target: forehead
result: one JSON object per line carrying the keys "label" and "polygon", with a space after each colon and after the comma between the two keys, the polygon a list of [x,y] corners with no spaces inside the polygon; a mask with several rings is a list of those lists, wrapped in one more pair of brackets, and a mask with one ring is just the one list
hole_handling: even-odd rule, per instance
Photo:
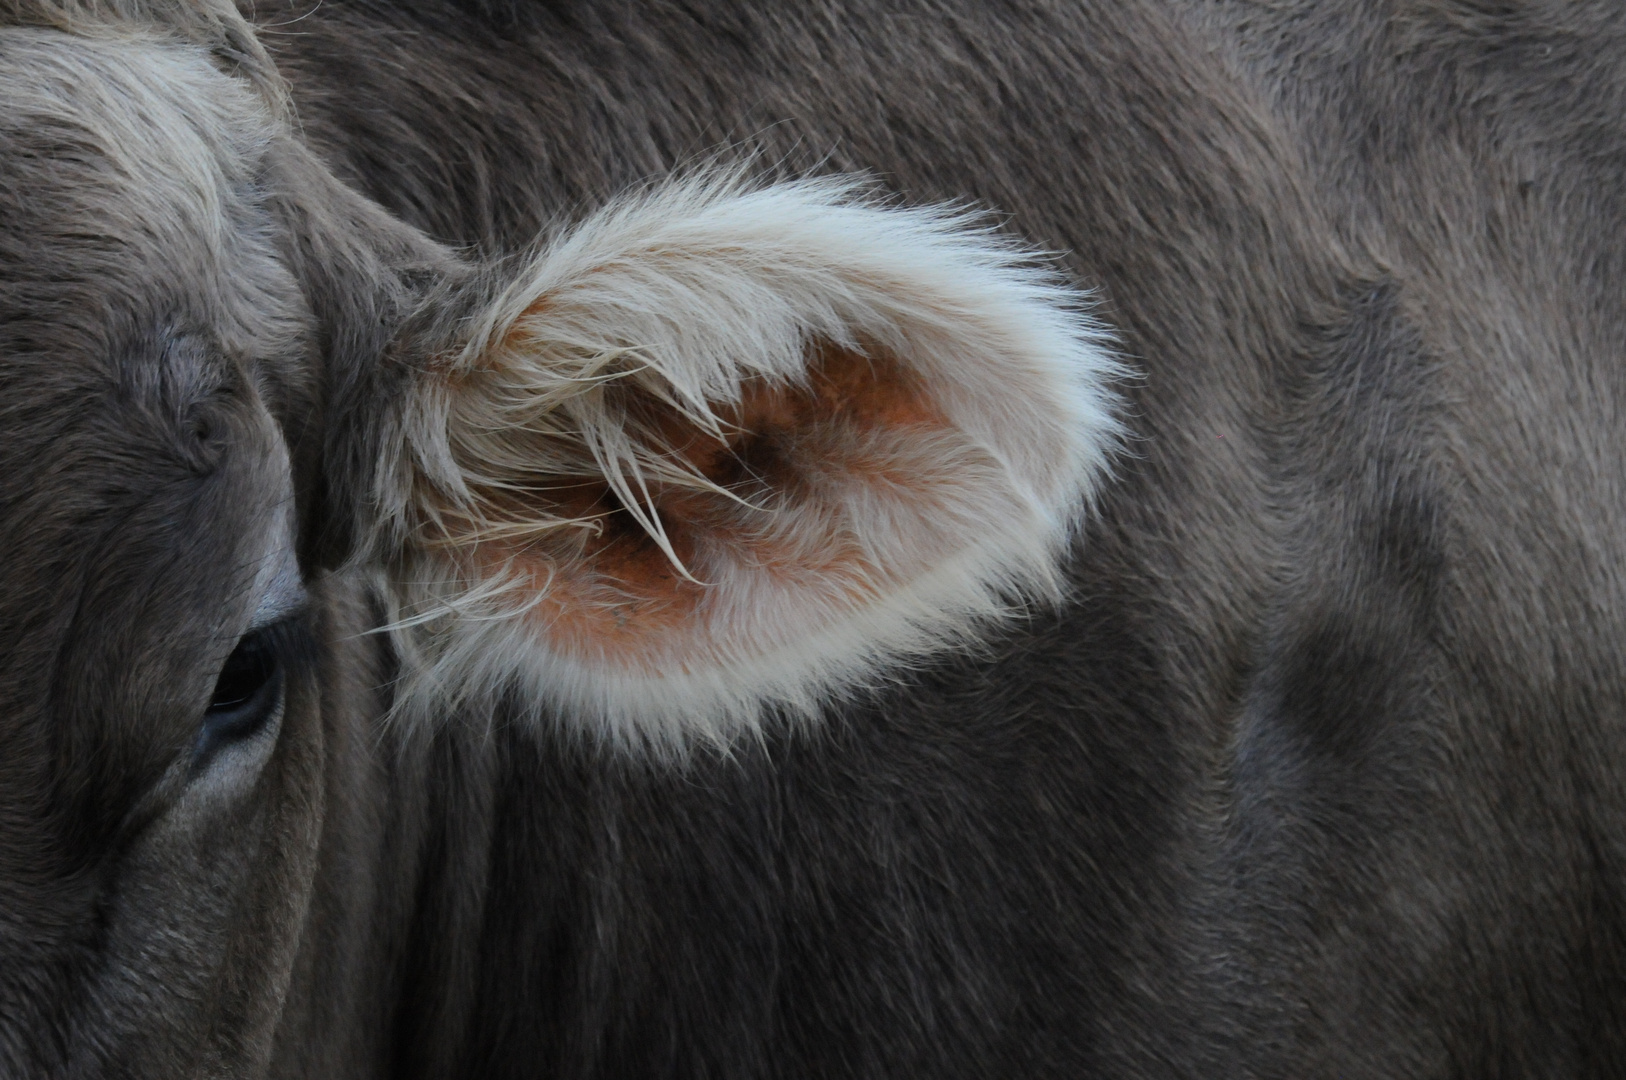
{"label": "forehead", "polygon": [[[305,361],[309,319],[300,290],[284,265],[275,221],[266,209],[262,170],[278,131],[253,90],[217,70],[199,50],[130,32],[87,38],[45,29],[0,29],[0,535],[11,571],[0,580],[0,639],[54,649],[41,623],[66,626],[84,597],[102,589],[97,617],[127,609],[131,620],[156,618],[160,608],[208,607],[236,571],[196,583],[180,568],[236,559],[243,529],[267,514],[287,483],[269,407]],[[5,692],[17,665],[1,665]]]}
{"label": "forehead", "polygon": [[198,50],[131,33],[90,39],[48,30],[12,28],[0,32],[0,362],[13,389],[30,358],[48,357],[55,377],[70,359],[86,379],[127,379],[144,343],[178,334],[228,354],[281,352],[298,329],[297,292],[276,254],[273,227],[262,205],[259,174],[276,129],[253,92],[217,71]]}

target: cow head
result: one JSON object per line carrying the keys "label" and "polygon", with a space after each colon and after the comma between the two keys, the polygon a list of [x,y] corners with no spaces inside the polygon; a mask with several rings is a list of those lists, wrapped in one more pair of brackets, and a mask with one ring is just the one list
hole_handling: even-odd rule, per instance
{"label": "cow head", "polygon": [[850,180],[753,184],[739,171],[699,171],[614,201],[509,262],[472,263],[401,224],[336,180],[300,143],[270,65],[233,9],[182,5],[13,3],[0,17],[0,533],[7,568],[0,582],[0,1070],[10,1076],[112,1067],[135,1075],[252,1068],[267,1052],[318,848],[327,730],[355,719],[336,669],[360,632],[387,630],[401,663],[387,725],[474,715],[505,694],[539,726],[636,752],[679,754],[698,741],[726,744],[777,716],[806,718],[897,664],[966,641],[991,619],[1062,589],[1057,567],[1109,452],[1109,362],[1074,293],[980,221],[954,210],[899,208]]}

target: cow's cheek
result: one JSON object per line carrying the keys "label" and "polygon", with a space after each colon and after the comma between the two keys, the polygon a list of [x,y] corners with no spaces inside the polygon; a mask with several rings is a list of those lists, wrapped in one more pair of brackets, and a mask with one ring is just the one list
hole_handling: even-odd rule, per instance
{"label": "cow's cheek", "polygon": [[312,891],[325,808],[323,777],[326,761],[321,687],[312,672],[290,685],[280,735],[258,792],[256,844],[238,881],[237,905],[228,922],[233,928],[211,995],[213,1017],[208,1054],[227,1070],[259,1070],[270,1060],[272,1036],[284,1002]]}
{"label": "cow's cheek", "polygon": [[[104,1006],[100,1043],[123,1066],[140,1075],[255,1075],[266,1067],[310,893],[323,814],[322,692],[312,671],[289,680],[279,726],[264,733],[269,746],[243,748],[237,761],[224,761],[218,775],[204,776],[145,830],[124,855],[108,916],[107,982],[95,993]],[[164,1022],[154,1023],[153,1003],[160,1003]]]}

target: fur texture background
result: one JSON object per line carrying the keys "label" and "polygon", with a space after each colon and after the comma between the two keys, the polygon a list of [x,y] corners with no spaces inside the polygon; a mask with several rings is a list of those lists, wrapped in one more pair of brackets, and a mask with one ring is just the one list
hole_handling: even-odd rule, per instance
{"label": "fur texture background", "polygon": [[1622,705],[1618,475],[1616,263],[1622,22],[1610,4],[1410,0],[1394,3],[824,5],[793,12],[738,4],[531,3],[397,7],[360,62],[348,44],[382,9],[329,3],[289,40],[271,39],[313,137],[353,182],[432,234],[487,251],[515,250],[553,219],[740,139],[794,170],[871,171],[914,204],[966,198],[1009,214],[1012,231],[1066,257],[1145,378],[1127,387],[1130,448],[1069,573],[1075,602],[841,709],[822,739],[788,735],[674,776],[499,734],[489,748],[425,751],[451,808],[431,843],[416,910],[435,943],[409,961],[396,1064],[409,1073],[621,1075],[1608,1076],[1626,1041]]}

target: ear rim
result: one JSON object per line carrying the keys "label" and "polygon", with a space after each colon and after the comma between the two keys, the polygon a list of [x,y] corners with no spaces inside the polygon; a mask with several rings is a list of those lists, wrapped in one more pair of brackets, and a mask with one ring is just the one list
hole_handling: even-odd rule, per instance
{"label": "ear rim", "polygon": [[[1014,532],[989,531],[997,542],[968,543],[954,557],[916,573],[882,602],[841,614],[813,632],[759,650],[746,661],[651,675],[589,663],[537,645],[515,644],[515,610],[503,608],[492,582],[468,581],[460,569],[414,546],[413,530],[397,520],[383,531],[401,545],[382,554],[389,574],[390,629],[406,662],[395,715],[413,726],[506,699],[533,725],[548,724],[627,754],[680,759],[700,744],[726,748],[741,737],[760,737],[769,714],[808,724],[831,703],[936,654],[972,645],[1018,612],[1065,599],[1064,565],[1126,431],[1115,414],[1126,366],[1110,351],[1111,333],[1094,318],[1091,297],[1062,278],[1051,259],[1028,249],[964,206],[901,208],[863,177],[824,177],[758,185],[739,169],[680,176],[615,201],[542,247],[518,276],[463,327],[463,343],[435,357],[432,376],[409,395],[399,428],[408,473],[457,486],[460,476],[445,443],[423,432],[445,431],[451,412],[444,389],[502,352],[533,308],[593,268],[594,241],[652,220],[693,222],[756,201],[755,211],[796,209],[822,226],[834,219],[872,245],[877,235],[914,242],[941,259],[889,270],[897,280],[870,285],[876,296],[905,295],[925,278],[938,278],[925,292],[947,304],[934,318],[896,311],[854,317],[850,310],[800,328],[798,340],[890,332],[904,357],[936,356],[936,391],[957,425],[990,449],[1006,476],[1021,480]],[[1035,424],[1037,409],[1021,408],[1005,384],[1025,366],[1025,376],[1054,392],[1047,438],[1021,439],[1012,434]],[[884,278],[888,268],[862,258],[862,244],[847,248],[845,270]],[[953,362],[956,354],[1003,340],[999,364]],[[965,321],[975,315],[990,322],[980,341],[966,342]],[[411,496],[400,491],[385,503],[405,507]],[[997,297],[971,296],[966,280]]]}

